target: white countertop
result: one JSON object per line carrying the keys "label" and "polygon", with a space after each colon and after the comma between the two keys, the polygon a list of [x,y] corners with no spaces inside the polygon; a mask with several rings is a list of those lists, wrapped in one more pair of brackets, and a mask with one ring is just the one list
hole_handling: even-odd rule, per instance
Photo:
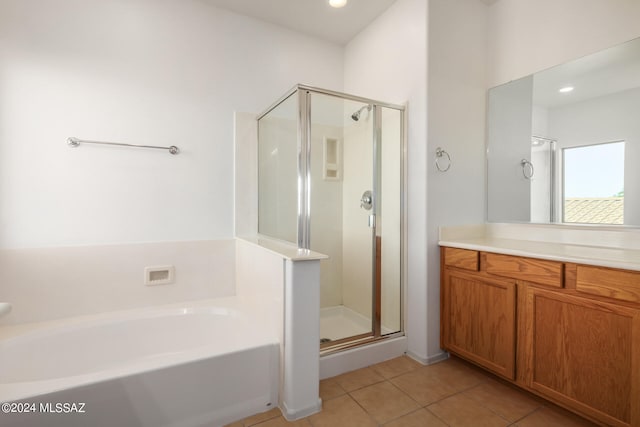
{"label": "white countertop", "polygon": [[310,261],[328,259],[328,255],[297,247],[297,246],[291,243],[262,236],[254,236],[244,237],[245,236],[237,238],[259,246],[260,246],[269,251],[283,257],[285,259],[293,261]]}
{"label": "white countertop", "polygon": [[563,262],[567,262],[640,271],[640,250],[631,248],[577,244],[554,241],[545,241],[529,240],[514,238],[496,237],[489,232],[485,233],[469,233],[468,237],[461,233],[441,232],[440,246],[444,246],[534,258]]}

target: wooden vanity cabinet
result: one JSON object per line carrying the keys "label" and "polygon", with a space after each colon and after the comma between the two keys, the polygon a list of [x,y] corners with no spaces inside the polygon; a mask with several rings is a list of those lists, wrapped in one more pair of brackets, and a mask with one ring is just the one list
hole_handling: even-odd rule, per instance
{"label": "wooden vanity cabinet", "polygon": [[[444,248],[442,258],[443,269],[442,274],[442,295],[441,316],[443,320],[441,324],[441,346],[446,349],[459,355],[504,377],[513,380],[515,376],[516,314],[516,280],[496,277],[478,271],[478,252],[450,248]],[[470,262],[475,258],[476,262]]]}
{"label": "wooden vanity cabinet", "polygon": [[485,368],[540,396],[608,426],[640,427],[640,272],[534,259],[443,247],[441,254],[441,346],[448,351]]}
{"label": "wooden vanity cabinet", "polygon": [[640,394],[638,388],[640,384],[640,310],[607,302],[535,287],[526,287],[525,336],[521,337],[523,341],[522,350],[527,352],[530,366],[524,365],[526,385],[543,396],[612,426],[639,426],[638,410],[640,406]]}

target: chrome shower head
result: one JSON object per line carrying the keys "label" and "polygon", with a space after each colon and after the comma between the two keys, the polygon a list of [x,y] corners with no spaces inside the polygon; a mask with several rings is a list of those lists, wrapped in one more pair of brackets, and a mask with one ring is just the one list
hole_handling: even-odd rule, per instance
{"label": "chrome shower head", "polygon": [[365,110],[370,111],[372,107],[371,103],[362,107],[351,115],[352,120],[357,121],[359,120],[360,116],[364,109]]}

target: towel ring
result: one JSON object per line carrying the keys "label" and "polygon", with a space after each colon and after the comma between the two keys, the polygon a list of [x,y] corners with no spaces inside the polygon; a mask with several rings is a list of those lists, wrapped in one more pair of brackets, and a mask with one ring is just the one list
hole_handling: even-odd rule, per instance
{"label": "towel ring", "polygon": [[[445,172],[449,170],[451,166],[452,162],[449,153],[440,147],[439,146],[436,150],[436,156],[435,163],[437,170],[441,172]],[[443,167],[440,163],[444,156],[446,156],[447,164],[446,162],[446,167]]]}
{"label": "towel ring", "polygon": [[[535,172],[533,164],[529,161],[525,159],[521,159],[522,172],[525,179],[530,180],[533,178]],[[529,173],[527,173],[527,168],[529,171]]]}

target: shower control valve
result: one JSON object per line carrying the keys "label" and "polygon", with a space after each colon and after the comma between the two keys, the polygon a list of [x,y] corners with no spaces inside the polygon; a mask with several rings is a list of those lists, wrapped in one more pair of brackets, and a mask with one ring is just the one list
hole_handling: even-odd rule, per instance
{"label": "shower control valve", "polygon": [[366,210],[371,210],[373,201],[372,192],[368,190],[364,192],[360,201],[361,202],[360,207]]}

